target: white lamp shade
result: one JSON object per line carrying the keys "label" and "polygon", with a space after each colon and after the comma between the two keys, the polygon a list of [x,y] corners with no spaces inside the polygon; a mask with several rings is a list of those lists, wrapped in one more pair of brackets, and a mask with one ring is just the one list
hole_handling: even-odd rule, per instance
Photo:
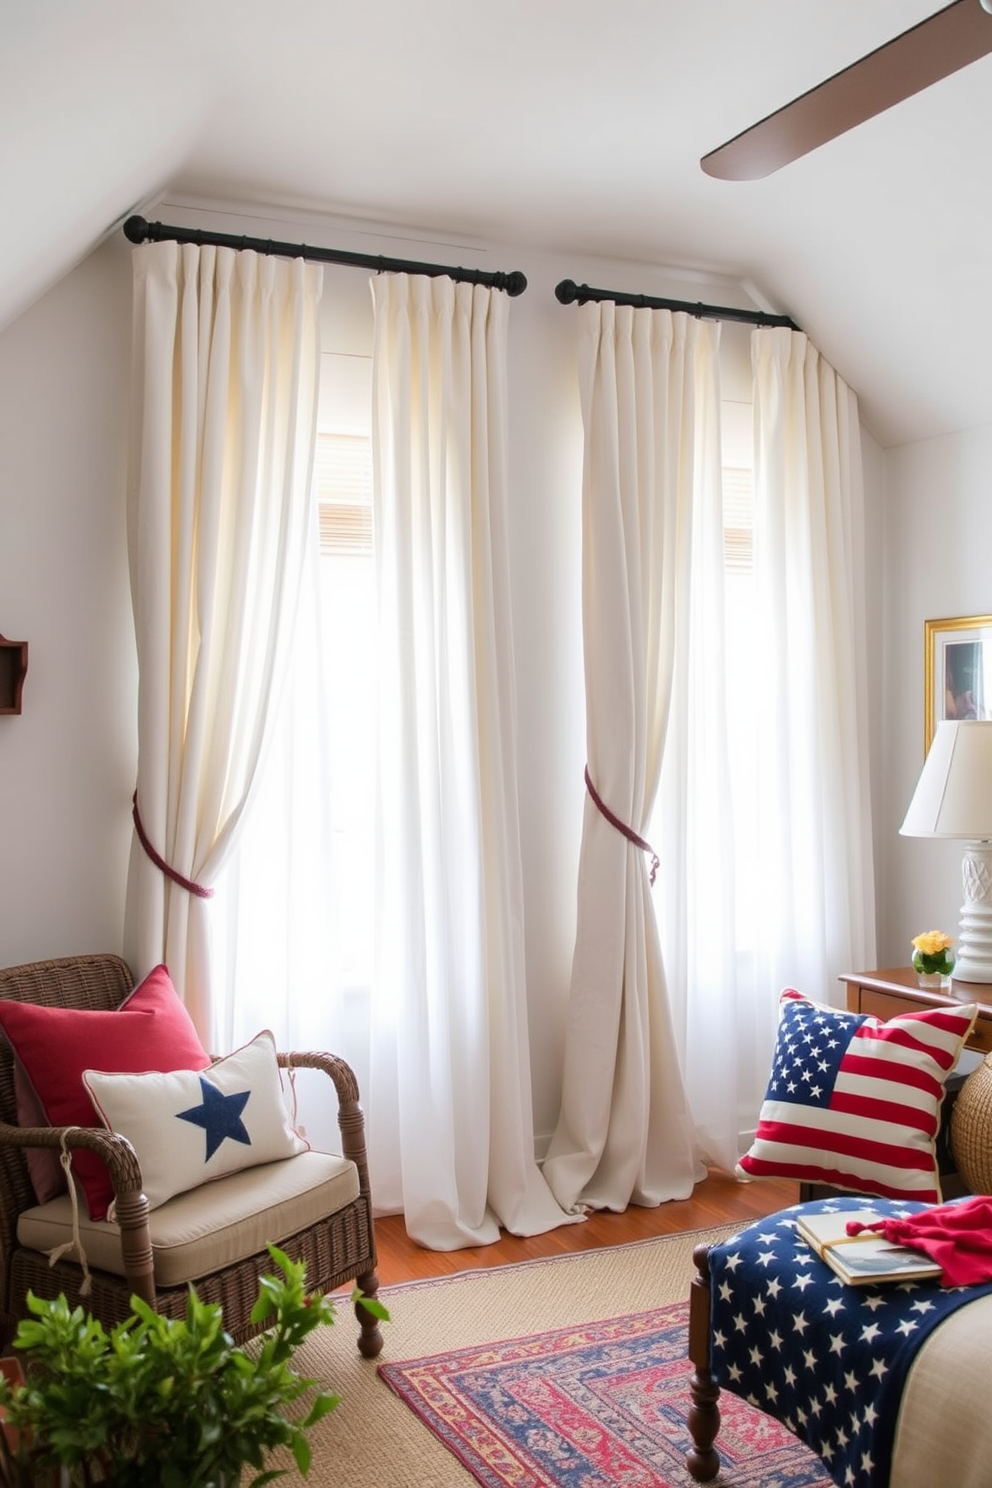
{"label": "white lamp shade", "polygon": [[907,836],[953,838],[977,841],[992,839],[992,721],[946,721],[938,724],[922,771],[900,832]]}

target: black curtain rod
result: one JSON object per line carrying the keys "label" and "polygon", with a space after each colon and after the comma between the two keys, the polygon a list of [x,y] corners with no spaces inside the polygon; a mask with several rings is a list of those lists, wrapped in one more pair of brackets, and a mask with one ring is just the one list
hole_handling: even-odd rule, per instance
{"label": "black curtain rod", "polygon": [[790,317],[730,307],[721,307],[705,304],[598,289],[566,279],[560,282],[555,289],[556,298],[563,304],[612,301],[617,304],[637,308],[652,308],[686,312],[696,317],[745,323],[765,327],[785,327],[796,331],[801,330]]}
{"label": "black curtain rod", "polygon": [[527,279],[521,271],[502,272],[467,269],[298,244],[151,223],[139,216],[131,216],[123,223],[123,232],[131,243],[168,240],[202,246],[209,245],[293,258],[301,257],[310,261],[335,263],[366,268],[379,272],[402,272],[436,277],[447,276],[456,281],[477,284],[505,291],[509,297],[519,296],[527,287]]}

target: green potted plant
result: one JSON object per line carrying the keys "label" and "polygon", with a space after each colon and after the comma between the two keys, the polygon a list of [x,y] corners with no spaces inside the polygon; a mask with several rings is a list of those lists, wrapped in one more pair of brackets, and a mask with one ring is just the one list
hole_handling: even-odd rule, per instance
{"label": "green potted plant", "polygon": [[918,934],[912,941],[913,952],[912,963],[921,986],[930,985],[940,985],[941,981],[951,977],[955,963],[952,938],[938,929]]}
{"label": "green potted plant", "polygon": [[[306,1295],[304,1267],[270,1244],[269,1251],[281,1274],[262,1276],[252,1321],[270,1324],[266,1332],[241,1348],[224,1331],[220,1305],[203,1303],[191,1287],[185,1319],[165,1318],[134,1297],[132,1317],[108,1331],[81,1307],[70,1309],[63,1296],[49,1302],[30,1297],[31,1318],[20,1322],[14,1346],[25,1354],[24,1383],[0,1379],[0,1407],[5,1418],[0,1436],[0,1481],[16,1488],[54,1480],[66,1485],[104,1484],[128,1488],[236,1488],[245,1469],[255,1469],[250,1488],[259,1488],[288,1469],[265,1467],[266,1455],[279,1448],[289,1449],[301,1474],[306,1475],[312,1459],[306,1431],[336,1407],[340,1399],[292,1369],[292,1354],[310,1332],[335,1320],[331,1298]],[[362,1303],[383,1319],[389,1316],[381,1303],[365,1298]]]}

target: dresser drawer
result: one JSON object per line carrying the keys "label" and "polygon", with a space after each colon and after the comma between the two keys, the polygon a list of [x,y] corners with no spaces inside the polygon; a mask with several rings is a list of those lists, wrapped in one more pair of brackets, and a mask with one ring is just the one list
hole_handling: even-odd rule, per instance
{"label": "dresser drawer", "polygon": [[969,1038],[966,1047],[986,1054],[992,1051],[992,1022],[986,1017],[979,1017]]}
{"label": "dresser drawer", "polygon": [[[858,1011],[886,1020],[901,1014],[921,1011],[926,1007],[940,1006],[932,1001],[923,1003],[918,999],[862,986],[859,990]],[[992,1052],[992,1019],[980,1015],[967,1042],[967,1047],[985,1053]]]}

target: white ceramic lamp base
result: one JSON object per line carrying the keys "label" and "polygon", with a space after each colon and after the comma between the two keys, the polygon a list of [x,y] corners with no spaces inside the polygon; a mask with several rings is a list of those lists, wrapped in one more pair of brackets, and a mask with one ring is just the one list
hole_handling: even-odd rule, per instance
{"label": "white ceramic lamp base", "polygon": [[970,842],[966,848],[962,864],[962,878],[964,901],[961,911],[959,940],[953,976],[957,980],[986,983],[992,983],[992,841]]}

